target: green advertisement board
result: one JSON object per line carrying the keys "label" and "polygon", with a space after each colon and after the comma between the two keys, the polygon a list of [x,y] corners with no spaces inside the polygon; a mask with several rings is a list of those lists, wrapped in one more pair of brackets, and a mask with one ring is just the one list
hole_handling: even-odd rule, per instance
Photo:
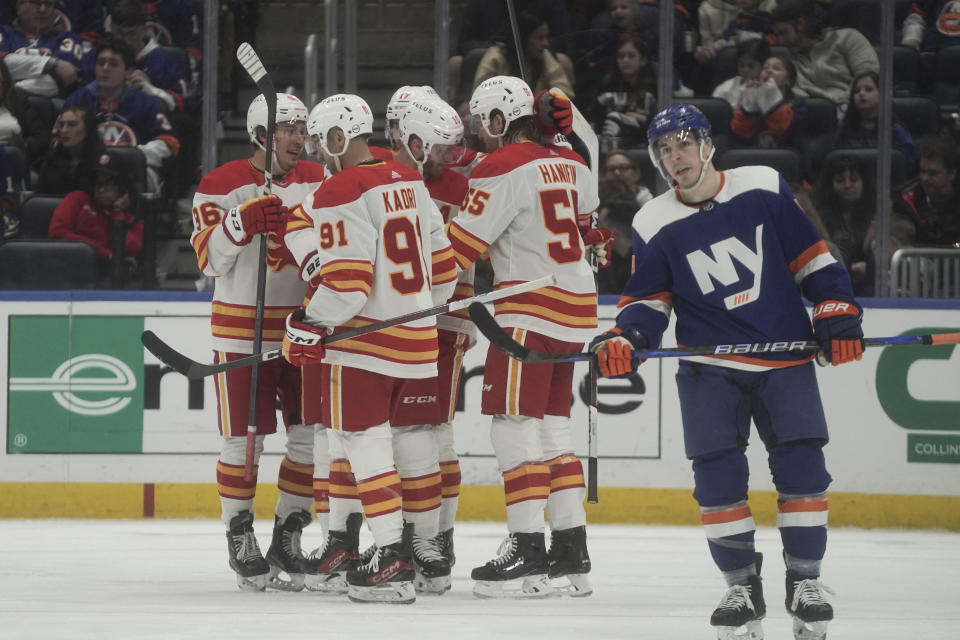
{"label": "green advertisement board", "polygon": [[141,453],[143,441],[143,396],[144,352],[139,338],[144,328],[143,317],[103,316],[11,316],[9,320],[8,403],[8,432],[7,452],[12,453]]}

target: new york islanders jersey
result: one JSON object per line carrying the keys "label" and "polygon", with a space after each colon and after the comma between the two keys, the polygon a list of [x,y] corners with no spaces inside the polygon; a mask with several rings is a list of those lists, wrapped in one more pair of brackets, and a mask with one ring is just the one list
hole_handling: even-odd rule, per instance
{"label": "new york islanders jersey", "polygon": [[121,146],[125,147],[143,145],[155,140],[163,141],[174,155],[179,151],[179,141],[171,125],[165,115],[159,111],[155,99],[136,88],[129,86],[125,87],[119,100],[107,100],[99,97],[99,88],[96,82],[92,82],[76,91],[65,100],[64,107],[76,104],[87,106],[96,114],[99,132],[106,146]]}
{"label": "new york islanders jersey", "polygon": [[[253,341],[259,256],[259,242],[256,238],[245,246],[236,246],[220,225],[222,218],[230,209],[262,194],[265,176],[247,160],[236,160],[217,168],[205,176],[198,186],[193,204],[194,230],[190,240],[196,252],[200,269],[204,274],[216,277],[211,320],[214,350],[251,354]],[[266,282],[262,347],[266,350],[279,348],[285,329],[285,317],[303,303],[306,285],[300,278],[296,262],[288,250],[271,233]],[[317,163],[301,161],[290,173],[273,181],[272,190],[288,208],[298,204],[323,182],[325,176],[323,166]]]}
{"label": "new york islanders jersey", "polygon": [[89,45],[76,33],[69,31],[58,31],[44,35],[23,33],[11,25],[1,25],[0,30],[0,52],[39,55],[49,55],[72,64],[79,69],[85,50]]}
{"label": "new york islanders jersey", "polygon": [[[438,177],[426,182],[427,188],[445,223],[458,214],[460,205],[468,191],[468,179],[446,166]],[[471,343],[476,343],[476,329],[466,309],[437,316],[437,328],[468,334]],[[474,288],[475,268],[472,264],[468,269],[460,271],[451,301],[457,301],[473,297],[475,292]]]}
{"label": "new york islanders jersey", "polygon": [[588,219],[598,204],[596,188],[590,172],[580,157],[570,150],[525,142],[506,146],[488,155],[471,171],[469,190],[458,215],[447,227],[458,265],[463,269],[473,264],[484,252],[488,253],[495,275],[495,289],[554,274],[558,280],[555,286],[511,297],[495,303],[495,311],[501,325],[531,330],[563,341],[582,342],[592,338],[597,326],[596,306],[597,298],[593,273],[586,260],[578,223]]}
{"label": "new york islanders jersey", "polygon": [[[624,288],[616,326],[641,330],[651,346],[659,344],[672,310],[677,311],[676,336],[679,345],[690,346],[804,340],[812,338],[811,323],[800,293],[815,303],[829,299],[854,300],[849,278],[841,265],[836,262],[795,199],[783,178],[771,167],[751,166],[721,172],[721,187],[713,198],[697,205],[684,204],[672,190],[657,197],[642,208],[633,220],[634,272]],[[743,355],[688,358],[717,365],[752,370],[800,364],[812,359],[807,353],[748,353]]]}
{"label": "new york islanders jersey", "polygon": [[[318,249],[313,271],[319,275],[318,285],[307,307],[307,320],[332,328],[358,327],[434,306],[434,296],[446,300],[452,292],[457,274],[451,248],[443,232],[443,222],[418,172],[398,162],[374,160],[333,174],[303,205],[304,212],[316,222]],[[437,375],[436,363],[438,348],[435,317],[429,317],[329,345],[324,363],[356,368],[401,378],[425,378]]]}

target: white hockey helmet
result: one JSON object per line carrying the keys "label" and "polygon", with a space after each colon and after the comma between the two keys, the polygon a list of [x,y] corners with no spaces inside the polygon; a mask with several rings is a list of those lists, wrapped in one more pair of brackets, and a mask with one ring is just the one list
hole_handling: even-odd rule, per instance
{"label": "white hockey helmet", "polygon": [[[308,110],[299,98],[291,94],[283,93],[276,93],[276,123],[306,121],[308,117]],[[248,108],[246,126],[250,140],[262,150],[263,146],[257,139],[256,132],[257,127],[267,128],[267,104],[264,95],[260,94],[253,100]]]}
{"label": "white hockey helmet", "polygon": [[413,157],[409,142],[414,135],[423,142],[424,157],[417,162],[422,166],[434,151],[434,160],[440,164],[449,164],[457,161],[462,157],[464,126],[456,110],[438,97],[425,96],[411,101],[400,117],[398,126],[399,138],[409,154]]}
{"label": "white hockey helmet", "polygon": [[469,103],[469,109],[472,117],[479,118],[480,124],[489,136],[497,137],[489,129],[491,114],[496,110],[501,112],[505,120],[505,127],[515,120],[525,116],[533,116],[534,97],[530,87],[522,79],[512,76],[495,76],[484,81],[475,89]]}
{"label": "white hockey helmet", "polygon": [[439,98],[438,94],[431,86],[427,85],[417,86],[405,85],[396,90],[391,97],[386,108],[386,117],[387,121],[398,120],[402,114],[413,100],[423,97],[430,97]]}
{"label": "white hockey helmet", "polygon": [[[318,148],[322,148],[329,156],[338,156],[343,154],[349,145],[349,141],[358,136],[373,133],[373,116],[368,104],[361,97],[350,94],[336,94],[324,99],[313,108],[307,120],[307,146],[310,153],[315,154]],[[348,141],[340,153],[333,154],[327,146],[327,133],[334,127],[340,128]]]}

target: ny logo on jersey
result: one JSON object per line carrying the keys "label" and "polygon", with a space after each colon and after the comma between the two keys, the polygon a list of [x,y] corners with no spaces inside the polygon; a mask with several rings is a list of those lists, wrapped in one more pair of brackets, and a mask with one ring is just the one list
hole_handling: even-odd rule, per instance
{"label": "ny logo on jersey", "polygon": [[733,258],[753,273],[753,284],[747,289],[723,298],[726,309],[731,310],[757,300],[759,296],[763,263],[762,241],[763,225],[756,226],[756,251],[752,250],[736,237],[730,237],[710,245],[713,259],[701,249],[687,254],[686,259],[704,296],[715,291],[714,280],[724,286],[733,285],[741,279],[733,262]]}

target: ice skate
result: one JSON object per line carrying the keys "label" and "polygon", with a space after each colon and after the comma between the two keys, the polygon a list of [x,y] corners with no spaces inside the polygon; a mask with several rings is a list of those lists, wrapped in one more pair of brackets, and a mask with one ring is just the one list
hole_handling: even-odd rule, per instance
{"label": "ice skate", "polygon": [[442,534],[434,538],[426,538],[418,536],[413,536],[412,547],[412,553],[416,571],[414,585],[416,593],[431,593],[441,595],[451,589],[451,566],[441,551],[442,541]]}
{"label": "ice skate", "polygon": [[408,525],[404,527],[403,539],[399,542],[377,548],[370,561],[347,572],[348,596],[351,601],[365,603],[371,602],[376,603],[407,604],[413,603],[416,599],[413,583],[415,576],[415,568],[411,552],[412,527]]}
{"label": "ice skate", "polygon": [[585,525],[551,532],[551,544],[548,553],[548,575],[555,590],[573,597],[583,597],[591,595],[593,590],[588,575],[591,569],[591,562],[587,550]]}
{"label": "ice skate", "polygon": [[548,562],[543,533],[511,533],[500,545],[498,556],[484,565],[473,569],[470,577],[476,581],[473,591],[474,595],[481,598],[541,598],[554,595],[548,576]]}
{"label": "ice skate", "polygon": [[244,510],[235,515],[231,520],[229,528],[226,534],[228,544],[229,562],[230,566],[236,573],[238,587],[243,590],[260,591],[265,590],[270,571],[270,566],[262,555],[253,530],[254,515],[250,510]]}
{"label": "ice skate", "polygon": [[833,618],[833,608],[825,598],[825,594],[834,592],[817,579],[813,578],[803,578],[794,572],[788,570],[786,576],[786,597],[785,604],[788,611],[793,617],[793,631],[795,640],[825,640],[827,633],[827,625]]}
{"label": "ice skate", "polygon": [[358,547],[359,543],[359,533],[363,520],[363,514],[354,513],[347,516],[347,531],[329,531],[324,546],[314,550],[305,561],[305,585],[309,590],[327,594],[346,594],[348,590],[345,576],[347,571],[356,567],[359,559]]}
{"label": "ice skate", "polygon": [[306,559],[301,548],[301,537],[303,528],[309,525],[312,518],[309,512],[301,510],[290,514],[283,523],[276,516],[271,544],[265,558],[270,566],[270,570],[267,586],[273,589],[288,591],[301,591],[304,587],[304,563]]}
{"label": "ice skate", "polygon": [[439,536],[441,540],[441,552],[447,560],[451,568],[455,565],[456,557],[454,552],[453,533],[453,528],[451,528],[441,532]]}
{"label": "ice skate", "polygon": [[729,588],[720,603],[711,616],[711,625],[717,627],[717,640],[763,640],[762,620],[765,616],[765,605],[761,579],[759,575],[762,563],[762,554],[756,553],[757,575],[749,577],[747,585],[735,585]]}

